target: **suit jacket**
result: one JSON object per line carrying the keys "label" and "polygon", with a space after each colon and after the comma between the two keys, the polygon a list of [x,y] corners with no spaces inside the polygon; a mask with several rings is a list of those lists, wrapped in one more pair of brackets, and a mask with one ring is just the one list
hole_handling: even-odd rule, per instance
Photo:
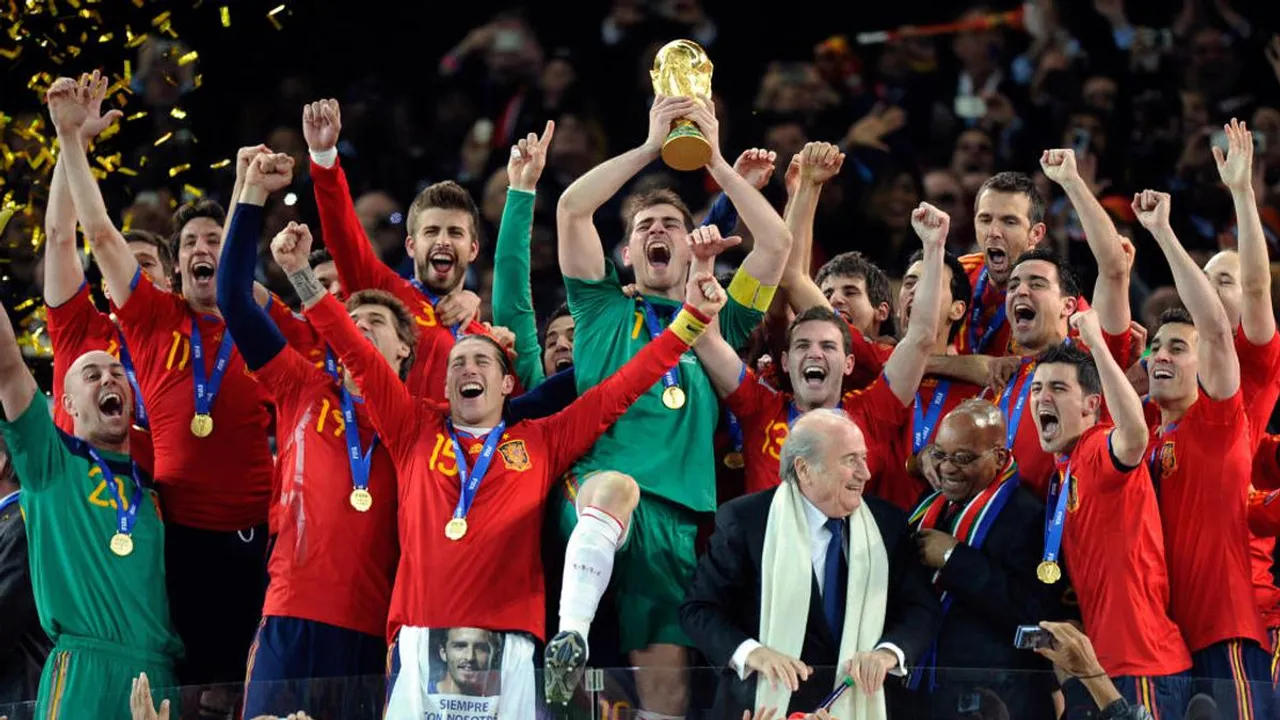
{"label": "suit jacket", "polygon": [[[681,609],[681,626],[712,664],[722,669],[712,717],[737,719],[755,702],[756,680],[754,673],[744,683],[728,665],[735,650],[747,639],[759,639],[763,571],[762,560],[766,524],[776,488],[738,498],[720,507],[707,553],[700,560],[688,597]],[[882,641],[892,643],[903,651],[908,668],[927,651],[937,629],[941,609],[927,570],[920,564],[905,515],[899,508],[876,498],[863,497],[883,538],[889,561],[888,600]],[[792,695],[790,711],[812,712],[833,687],[835,671],[846,658],[838,658],[839,642],[827,627],[816,577],[811,574],[810,609],[800,659],[818,671]]]}
{"label": "suit jacket", "polygon": [[1060,601],[1069,585],[1065,577],[1053,586],[1038,581],[1035,571],[1043,556],[1044,506],[1026,487],[1019,488],[994,520],[981,548],[958,544],[939,576],[939,587],[953,598],[944,618],[938,635],[938,654],[934,666],[949,669],[938,673],[940,686],[933,694],[933,717],[956,718],[959,702],[980,689],[991,690],[1008,706],[1010,718],[1054,718],[1049,696],[1052,686],[1052,664],[1033,652],[1014,648],[1016,627],[1066,617]]}
{"label": "suit jacket", "polygon": [[29,570],[25,525],[18,507],[15,503],[0,514],[0,715],[6,704],[35,701],[43,665],[52,645],[41,628],[35,605]]}

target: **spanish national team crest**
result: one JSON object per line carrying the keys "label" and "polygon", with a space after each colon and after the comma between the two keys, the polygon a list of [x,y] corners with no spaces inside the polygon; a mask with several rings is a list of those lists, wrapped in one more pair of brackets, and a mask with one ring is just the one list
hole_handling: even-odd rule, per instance
{"label": "spanish national team crest", "polygon": [[1071,482],[1070,484],[1067,502],[1067,508],[1068,512],[1073,513],[1079,509],[1080,505],[1080,500],[1078,492],[1078,482]]}
{"label": "spanish national team crest", "polygon": [[1160,449],[1159,454],[1161,473],[1162,476],[1171,474],[1177,470],[1177,461],[1174,442],[1170,441],[1164,443]]}
{"label": "spanish national team crest", "polygon": [[524,440],[514,440],[501,444],[497,449],[502,457],[507,469],[518,472],[527,470],[531,467],[531,463]]}

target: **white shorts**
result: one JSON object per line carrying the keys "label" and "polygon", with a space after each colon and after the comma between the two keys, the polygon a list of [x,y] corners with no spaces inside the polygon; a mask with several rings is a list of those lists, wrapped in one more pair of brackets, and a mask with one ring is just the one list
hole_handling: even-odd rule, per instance
{"label": "white shorts", "polygon": [[533,660],[534,644],[527,636],[472,628],[431,629],[416,627],[402,627],[392,650],[392,682],[384,720],[534,720],[538,715],[538,696]]}

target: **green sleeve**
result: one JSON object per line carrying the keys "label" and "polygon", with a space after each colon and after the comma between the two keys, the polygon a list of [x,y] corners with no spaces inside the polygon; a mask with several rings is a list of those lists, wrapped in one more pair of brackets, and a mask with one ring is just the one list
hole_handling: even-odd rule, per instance
{"label": "green sleeve", "polygon": [[721,332],[726,341],[736,350],[740,350],[745,347],[751,334],[762,321],[764,317],[764,312],[744,306],[730,295],[726,304],[718,315]]}
{"label": "green sleeve", "polygon": [[69,452],[63,443],[50,414],[47,400],[43,394],[37,391],[24,412],[14,420],[0,420],[0,434],[4,439],[12,462],[22,488],[32,492],[39,492],[66,473]]}
{"label": "green sleeve", "polygon": [[536,316],[532,301],[530,246],[535,197],[533,192],[508,188],[496,245],[491,303],[495,325],[506,327],[515,334],[516,368],[518,377],[526,390],[537,387],[545,378],[537,332]]}
{"label": "green sleeve", "polygon": [[611,307],[620,303],[633,307],[635,302],[623,295],[616,269],[610,260],[605,259],[605,276],[599,280],[588,280],[566,276],[564,280],[568,307],[575,322],[575,337],[581,334],[585,328],[600,322],[613,323],[612,318],[606,319]]}

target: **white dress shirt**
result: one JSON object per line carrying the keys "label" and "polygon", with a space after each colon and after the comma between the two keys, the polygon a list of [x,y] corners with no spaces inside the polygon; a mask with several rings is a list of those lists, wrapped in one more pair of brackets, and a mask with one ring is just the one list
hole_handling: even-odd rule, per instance
{"label": "white dress shirt", "polygon": [[[825,527],[828,517],[805,497],[801,495],[810,533],[811,559],[814,573],[820,592],[825,594],[825,571],[826,553],[833,534]],[[749,676],[751,671],[745,667],[746,658],[762,643],[750,637],[736,649],[730,661],[730,666],[743,681]],[[897,666],[889,671],[892,675],[905,676],[905,655],[899,647],[892,643],[882,642],[876,646],[874,650],[887,649],[897,657]],[[847,538],[841,549],[847,560],[848,544]],[[843,668],[837,668],[837,673],[843,672]],[[836,638],[838,644],[841,639]]]}

